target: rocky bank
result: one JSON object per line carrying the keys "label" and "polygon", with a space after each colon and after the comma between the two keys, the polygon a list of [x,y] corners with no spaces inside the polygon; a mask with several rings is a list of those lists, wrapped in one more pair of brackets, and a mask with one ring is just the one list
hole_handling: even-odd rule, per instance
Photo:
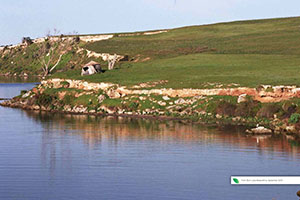
{"label": "rocky bank", "polygon": [[97,114],[101,115],[105,114],[122,115],[149,116],[178,118],[196,122],[238,124],[253,126],[262,125],[257,129],[252,129],[247,132],[254,134],[256,130],[261,134],[268,133],[278,133],[291,134],[297,137],[300,133],[300,107],[298,109],[300,93],[300,88],[292,86],[272,86],[266,85],[255,88],[238,87],[234,88],[194,89],[173,89],[169,88],[157,89],[151,89],[156,85],[165,82],[146,83],[131,87],[127,87],[111,83],[90,83],[82,80],[60,79],[56,78],[42,81],[41,84],[29,91],[24,91],[18,96],[8,101],[3,101],[0,105],[27,109],[86,114]]}

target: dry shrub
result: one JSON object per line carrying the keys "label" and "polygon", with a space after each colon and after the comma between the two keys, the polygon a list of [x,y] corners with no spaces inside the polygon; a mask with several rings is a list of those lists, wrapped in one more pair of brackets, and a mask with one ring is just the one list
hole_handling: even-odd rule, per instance
{"label": "dry shrub", "polygon": [[35,104],[36,99],[34,98],[29,98],[27,102],[27,105],[31,106]]}
{"label": "dry shrub", "polygon": [[300,122],[297,122],[295,125],[295,129],[299,131],[300,131]]}
{"label": "dry shrub", "polygon": [[237,107],[235,111],[235,115],[237,116],[248,117],[255,117],[261,107],[260,103],[249,98],[246,102],[243,102],[237,105]]}
{"label": "dry shrub", "polygon": [[289,105],[284,107],[283,105],[283,115],[280,117],[284,119],[292,117],[290,116],[297,111],[297,106],[295,105]]}
{"label": "dry shrub", "polygon": [[265,106],[264,104],[258,112],[257,115],[258,117],[267,118],[273,118],[276,113],[280,111],[281,107],[279,105],[275,104],[265,104]]}
{"label": "dry shrub", "polygon": [[217,114],[225,116],[234,116],[235,112],[237,106],[236,105],[229,102],[223,101],[222,101],[217,105],[216,112]]}

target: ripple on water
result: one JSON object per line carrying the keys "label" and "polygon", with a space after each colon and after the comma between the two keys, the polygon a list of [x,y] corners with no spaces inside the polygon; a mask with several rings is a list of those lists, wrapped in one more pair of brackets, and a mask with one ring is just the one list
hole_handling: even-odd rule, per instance
{"label": "ripple on water", "polygon": [[[272,137],[262,138],[246,137],[243,133],[243,127],[219,127],[213,128],[197,125],[186,125],[170,121],[159,122],[151,120],[107,117],[108,118],[74,115],[51,114],[0,107],[0,199],[130,199],[273,199],[294,199],[299,187],[266,186],[234,187],[229,184],[229,176],[234,175],[295,175],[299,173],[300,155],[300,148],[283,137]],[[20,90],[28,89],[34,85],[5,86],[0,83],[0,94],[14,95],[19,94]]]}

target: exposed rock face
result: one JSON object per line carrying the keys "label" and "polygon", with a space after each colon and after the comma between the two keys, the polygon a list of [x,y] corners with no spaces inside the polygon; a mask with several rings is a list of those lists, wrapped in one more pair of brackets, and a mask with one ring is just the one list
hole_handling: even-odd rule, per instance
{"label": "exposed rock face", "polygon": [[99,95],[98,98],[99,105],[100,104],[106,99],[105,95]]}
{"label": "exposed rock face", "polygon": [[261,126],[260,126],[256,128],[253,128],[250,130],[245,131],[248,133],[255,134],[271,134],[272,132],[272,130],[266,128]]}
{"label": "exposed rock face", "polygon": [[162,80],[160,81],[150,82],[142,83],[138,84],[140,85],[136,85],[132,86],[133,89],[146,88],[155,87],[155,86],[164,84],[168,83],[168,80]]}
{"label": "exposed rock face", "polygon": [[[229,95],[238,96],[238,103],[248,100],[247,95],[252,95],[252,99],[264,99],[280,100],[293,97],[299,97],[299,88],[287,86],[279,86],[275,87],[267,86],[263,86],[257,89],[251,88],[228,88],[206,89],[140,89],[131,89],[110,83],[90,83],[86,81],[54,78],[56,79],[44,80],[41,85],[22,95],[22,97],[18,96],[8,101],[0,102],[1,105],[6,106],[34,110],[54,111],[96,115],[107,114],[145,115],[178,117],[208,120],[212,118],[218,122],[229,120],[236,124],[247,124],[260,123],[273,129],[271,130],[261,126],[247,131],[248,133],[255,134],[271,134],[272,130],[276,133],[294,133],[300,135],[300,125],[288,122],[289,116],[283,119],[275,117],[273,119],[274,114],[278,114],[278,106],[266,109],[268,112],[257,110],[253,113],[254,118],[248,119],[248,111],[243,114],[240,110],[250,109],[249,114],[252,109],[260,108],[261,104],[256,101],[251,101],[250,105],[246,104],[237,104],[231,101],[236,98],[228,98],[231,102],[227,105],[222,102],[220,97],[207,97],[211,95]],[[291,103],[291,101],[286,101],[283,109],[285,113],[292,113],[296,112],[296,106]],[[58,88],[55,93],[47,93],[50,88]],[[216,106],[217,111],[210,110],[210,105]],[[261,121],[262,117],[270,119],[268,122]],[[83,95],[87,95],[78,101],[74,100]],[[76,90],[60,90],[63,88],[71,88]],[[289,109],[295,109],[290,112]]]}
{"label": "exposed rock face", "polygon": [[[111,98],[120,98],[120,96],[133,95],[147,95],[154,94],[171,97],[179,97],[186,98],[184,97],[209,96],[240,96],[240,101],[243,101],[245,96],[249,95],[253,97],[253,99],[262,102],[278,102],[283,100],[287,100],[296,97],[300,97],[300,88],[293,86],[263,86],[258,90],[254,88],[239,87],[237,88],[228,88],[206,89],[165,89],[167,88],[159,89],[147,89],[140,90],[128,89],[117,84],[107,83],[90,83],[86,81],[56,78],[42,81],[42,85],[49,87],[58,88],[63,87],[62,82],[69,82],[69,88],[72,88],[86,90],[100,90],[109,91]],[[267,89],[271,87],[272,89],[271,93]],[[117,88],[114,91],[110,88]]]}
{"label": "exposed rock face", "polygon": [[[106,34],[108,35],[84,35],[78,36],[79,40],[85,42],[93,42],[105,40],[108,40],[114,37],[114,35],[110,34]],[[125,36],[144,35],[153,35],[167,32],[169,30],[163,30],[159,31],[152,31],[141,33],[122,34],[117,35],[120,37]],[[30,40],[30,43],[41,43],[46,41],[47,40],[54,41],[58,41],[60,38],[57,36],[51,36],[49,37],[43,37]],[[11,45],[6,48],[11,49],[21,47],[25,47],[29,44],[25,43],[18,43],[20,44]],[[76,36],[64,36],[63,39],[66,40],[74,40],[75,37],[76,39]],[[0,51],[3,51],[5,47],[0,47]]]}
{"label": "exposed rock face", "polygon": [[[102,58],[103,62],[104,61],[112,60],[115,56],[115,55],[112,55],[108,53],[99,53],[85,49],[81,48],[79,49],[78,49],[77,53],[84,51],[86,51],[88,57],[91,58],[91,57],[98,58]],[[125,58],[125,56],[120,55],[116,55],[116,62],[117,61],[119,61]]]}
{"label": "exposed rock face", "polygon": [[187,102],[183,99],[181,98],[175,101],[175,103],[176,105],[181,104],[185,104]]}
{"label": "exposed rock face", "polygon": [[144,35],[153,35],[167,32],[167,30],[162,30],[164,31],[157,31],[145,32]]}
{"label": "exposed rock face", "polygon": [[237,102],[240,103],[245,102],[248,100],[246,99],[247,95],[245,94],[243,94],[239,96]]}
{"label": "exposed rock face", "polygon": [[31,95],[31,91],[26,92],[23,96],[22,94],[22,98],[26,98],[30,96]]}
{"label": "exposed rock face", "polygon": [[107,89],[112,87],[116,85],[115,84],[107,83],[91,83],[84,81],[78,80],[64,79],[54,78],[56,79],[51,79],[43,81],[41,83],[43,86],[51,88],[59,88],[63,87],[63,82],[68,82],[69,84],[69,88],[79,89],[86,90],[107,90]]}
{"label": "exposed rock face", "polygon": [[66,94],[66,91],[61,91],[63,92],[59,92],[58,95],[59,99],[62,100],[63,100]]}
{"label": "exposed rock face", "polygon": [[162,96],[163,100],[167,101],[171,99],[167,96],[163,96],[163,98]]}
{"label": "exposed rock face", "polygon": [[34,94],[38,94],[39,92],[37,88],[33,88],[32,91]]}
{"label": "exposed rock face", "polygon": [[[80,40],[86,42],[93,42],[97,41],[106,40],[113,38],[113,35],[97,35],[91,36],[85,35],[87,36],[79,36]],[[55,41],[56,40],[59,38],[55,36],[51,37],[45,37],[39,38],[32,40],[34,44],[35,43],[40,43],[45,41],[46,39]],[[72,39],[75,37],[71,37],[65,36],[64,39]]]}
{"label": "exposed rock face", "polygon": [[166,102],[160,101],[156,102],[161,106],[166,106],[167,105]]}
{"label": "exposed rock face", "polygon": [[80,40],[86,42],[93,42],[97,41],[106,40],[113,38],[113,35],[96,35],[94,36],[80,36]]}
{"label": "exposed rock face", "polygon": [[121,94],[115,90],[111,89],[107,91],[107,94],[110,98],[115,99],[122,97],[121,96]]}
{"label": "exposed rock face", "polygon": [[144,96],[140,96],[139,99],[142,101],[144,101],[148,98]]}
{"label": "exposed rock face", "polygon": [[99,108],[101,109],[108,113],[109,114],[113,114],[117,111],[115,109],[106,107],[106,106],[103,105]]}
{"label": "exposed rock face", "polygon": [[88,108],[81,105],[79,106],[75,106],[72,110],[73,112],[78,113],[86,113],[87,109]]}

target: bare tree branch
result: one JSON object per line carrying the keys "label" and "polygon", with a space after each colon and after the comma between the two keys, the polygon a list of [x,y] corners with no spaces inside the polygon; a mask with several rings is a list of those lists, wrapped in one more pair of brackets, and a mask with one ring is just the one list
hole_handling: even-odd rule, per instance
{"label": "bare tree branch", "polygon": [[[43,43],[40,45],[38,54],[39,60],[42,66],[43,74],[44,77],[48,75],[53,72],[60,62],[62,58],[62,56],[68,52],[74,44],[71,42],[75,41],[71,39],[67,39],[59,37],[59,38],[50,36],[48,39],[45,43]],[[55,32],[58,33],[57,29]],[[50,66],[53,65],[52,67]]]}
{"label": "bare tree branch", "polygon": [[62,53],[59,57],[58,61],[56,63],[49,71],[51,73],[59,63],[60,62],[63,55]]}

